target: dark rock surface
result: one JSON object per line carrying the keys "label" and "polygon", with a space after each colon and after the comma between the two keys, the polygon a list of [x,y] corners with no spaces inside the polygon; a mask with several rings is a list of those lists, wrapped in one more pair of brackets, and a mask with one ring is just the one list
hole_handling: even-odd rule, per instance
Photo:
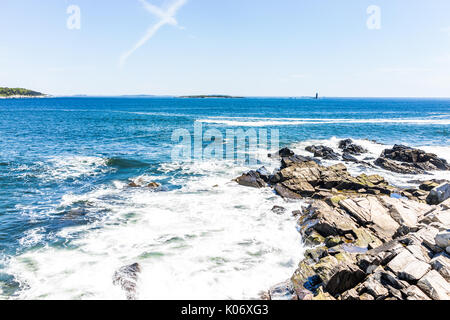
{"label": "dark rock surface", "polygon": [[312,145],[314,146],[309,146],[305,148],[305,150],[314,154],[314,157],[322,158],[326,160],[339,160],[340,158],[339,154],[335,153],[333,149],[325,146],[316,146]]}
{"label": "dark rock surface", "polygon": [[141,266],[137,263],[131,265],[125,266],[116,271],[113,276],[113,284],[121,287],[125,292],[128,300],[133,300],[137,299],[137,286],[138,276],[141,271]]}
{"label": "dark rock surface", "polygon": [[346,153],[354,155],[360,155],[368,152],[366,149],[356,144],[355,145],[351,139],[347,139],[339,142],[339,149],[343,150],[344,153]]}

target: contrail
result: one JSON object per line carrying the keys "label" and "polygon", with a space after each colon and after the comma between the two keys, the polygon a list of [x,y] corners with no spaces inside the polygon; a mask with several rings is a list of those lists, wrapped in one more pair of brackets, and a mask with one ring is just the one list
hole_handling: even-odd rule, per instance
{"label": "contrail", "polygon": [[144,0],[139,0],[147,11],[159,17],[160,21],[148,29],[145,35],[128,51],[123,54],[120,59],[120,66],[123,66],[128,58],[137,50],[142,46],[150,39],[152,38],[161,27],[167,24],[170,25],[177,26],[178,24],[175,18],[176,13],[188,0],[177,0],[165,11],[151,4]]}

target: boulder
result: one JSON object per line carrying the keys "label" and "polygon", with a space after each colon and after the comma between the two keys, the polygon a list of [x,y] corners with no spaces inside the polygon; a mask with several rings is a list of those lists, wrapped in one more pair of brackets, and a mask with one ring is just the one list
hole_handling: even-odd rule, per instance
{"label": "boulder", "polygon": [[255,171],[248,171],[250,172],[246,173],[239,177],[234,180],[239,184],[243,186],[257,188],[262,188],[266,186],[266,182],[262,179],[259,173]]}
{"label": "boulder", "polygon": [[416,281],[423,277],[431,268],[428,264],[416,258],[407,250],[404,250],[394,258],[387,266],[391,271],[399,277],[399,279],[410,281]]}
{"label": "boulder", "polygon": [[275,206],[270,210],[273,212],[279,215],[281,215],[285,213],[286,212],[286,208],[279,206]]}
{"label": "boulder", "polygon": [[302,199],[302,196],[297,193],[294,192],[280,184],[277,184],[274,188],[277,194],[281,196],[282,198],[287,199]]}
{"label": "boulder", "polygon": [[383,151],[381,157],[397,161],[415,164],[416,167],[425,171],[428,170],[450,170],[450,166],[445,159],[438,158],[435,154],[427,153],[422,150],[409,147],[401,145],[396,145],[391,149],[387,149]]}
{"label": "boulder", "polygon": [[339,142],[339,149],[343,150],[344,153],[356,155],[360,155],[368,152],[367,151],[367,150],[360,146],[353,143],[354,142],[350,139],[346,139]]}
{"label": "boulder", "polygon": [[322,158],[326,160],[339,160],[339,154],[335,153],[333,149],[332,148],[320,145],[318,146],[312,145],[314,146],[309,146],[305,148],[305,150],[314,154],[314,157],[317,157]]}
{"label": "boulder", "polygon": [[427,203],[431,205],[436,205],[441,203],[445,201],[450,198],[450,183],[446,182],[432,189],[426,199]]}
{"label": "boulder", "polygon": [[425,293],[434,300],[450,300],[450,285],[436,270],[432,270],[423,277],[418,281],[417,286]]}
{"label": "boulder", "polygon": [[113,284],[121,287],[125,292],[128,300],[135,300],[137,297],[137,286],[138,276],[141,271],[141,266],[137,263],[131,265],[125,266],[116,271],[113,276]]}
{"label": "boulder", "polygon": [[450,230],[446,230],[448,231],[442,232],[440,233],[435,236],[435,244],[441,248],[444,249],[446,249],[446,247],[450,246]]}
{"label": "boulder", "polygon": [[276,158],[277,157],[286,157],[293,156],[294,154],[294,152],[288,148],[284,148],[275,153],[267,155],[270,157]]}
{"label": "boulder", "polygon": [[380,157],[375,161],[375,165],[376,165],[386,170],[402,174],[426,174],[425,170],[418,168],[411,164],[407,163],[402,163],[391,160],[386,158]]}

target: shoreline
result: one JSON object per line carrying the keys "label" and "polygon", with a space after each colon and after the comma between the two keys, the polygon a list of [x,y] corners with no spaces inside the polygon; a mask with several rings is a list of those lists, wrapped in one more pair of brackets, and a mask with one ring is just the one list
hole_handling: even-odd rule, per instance
{"label": "shoreline", "polygon": [[39,96],[33,96],[19,95],[16,95],[12,96],[0,96],[0,99],[5,99],[3,100],[12,99],[39,99],[48,98],[52,98],[52,96],[45,95]]}
{"label": "shoreline", "polygon": [[[262,299],[277,300],[450,300],[450,185],[448,181],[422,181],[419,188],[400,188],[390,185],[382,176],[365,174],[355,177],[350,175],[345,165],[341,163],[328,167],[321,165],[321,159],[339,160],[340,155],[329,148],[321,146],[306,147],[315,157],[307,157],[298,155],[286,148],[271,156],[281,159],[281,168],[272,174],[263,168],[246,173],[234,180],[244,187],[263,188],[270,187],[280,196],[286,199],[305,199],[308,206],[291,213],[297,218],[298,229],[306,247],[305,254],[291,278],[261,294]],[[429,170],[450,170],[446,161],[433,154],[427,154],[420,150],[396,145],[393,149],[387,149],[372,163],[361,161],[361,165],[378,167],[401,174],[421,174]],[[355,162],[351,154],[363,154],[365,150],[348,139],[340,142],[344,162]]]}

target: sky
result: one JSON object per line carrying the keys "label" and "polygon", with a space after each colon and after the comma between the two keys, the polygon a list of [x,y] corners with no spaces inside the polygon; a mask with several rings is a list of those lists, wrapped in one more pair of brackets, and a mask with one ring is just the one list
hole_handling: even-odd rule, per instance
{"label": "sky", "polygon": [[167,95],[222,94],[245,96],[311,96],[318,92],[322,96],[341,97],[450,97],[450,0],[187,0],[0,0],[0,86],[27,88],[54,95],[131,95],[136,94]]}

